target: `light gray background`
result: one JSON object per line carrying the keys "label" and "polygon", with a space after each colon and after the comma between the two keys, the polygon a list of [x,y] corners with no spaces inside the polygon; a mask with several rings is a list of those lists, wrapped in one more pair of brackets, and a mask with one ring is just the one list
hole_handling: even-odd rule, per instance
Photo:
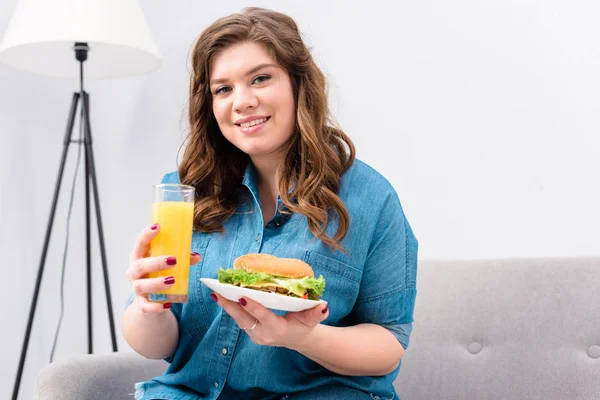
{"label": "light gray background", "polygon": [[[320,65],[331,81],[331,107],[339,122],[356,144],[358,158],[372,165],[393,183],[420,242],[421,259],[598,255],[600,187],[599,171],[600,47],[599,3],[589,0],[560,1],[438,0],[395,3],[381,0],[365,2],[307,0],[301,2],[259,1],[252,3],[231,0],[226,2],[182,1],[142,1],[142,5],[164,60],[161,69],[147,76],[118,80],[85,82],[91,96],[94,145],[114,305],[120,350],[131,351],[120,335],[120,315],[130,289],[124,274],[133,239],[150,220],[151,186],[176,167],[178,147],[186,128],[187,58],[194,39],[211,21],[250,5],[266,6],[288,13],[297,20]],[[0,66],[0,253],[2,257],[0,398],[9,398],[16,371],[58,167],[70,101],[78,82],[31,75]],[[36,372],[48,362],[59,311],[59,282],[70,186],[77,151],[73,146],[68,161],[20,396],[31,399]],[[66,278],[66,314],[55,358],[60,360],[86,352],[85,259],[83,181],[79,179],[74,206]],[[94,320],[96,352],[110,352],[110,341],[97,244],[94,240]],[[0,36],[4,33],[16,0],[0,1]]]}

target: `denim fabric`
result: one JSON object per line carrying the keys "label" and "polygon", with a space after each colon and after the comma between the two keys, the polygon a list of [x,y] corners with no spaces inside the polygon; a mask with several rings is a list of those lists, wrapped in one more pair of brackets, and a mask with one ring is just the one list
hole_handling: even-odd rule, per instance
{"label": "denim fabric", "polygon": [[372,396],[364,392],[354,389],[342,386],[335,386],[329,385],[302,392],[295,394],[282,396],[280,400],[373,400]]}
{"label": "denim fabric", "polygon": [[[240,203],[237,212],[224,223],[225,234],[194,232],[191,250],[202,254],[201,263],[191,266],[188,303],[174,304],[172,310],[179,323],[180,339],[174,354],[168,359],[170,366],[164,374],[136,386],[136,398],[145,400],[166,398],[173,400],[206,399],[280,399],[287,396],[291,399],[303,399],[301,392],[314,393],[328,385],[329,390],[349,388],[355,395],[364,394],[364,398],[397,399],[392,383],[398,374],[400,366],[386,377],[358,377],[342,376],[329,371],[301,354],[285,348],[256,345],[210,297],[211,291],[200,282],[201,277],[216,278],[218,269],[231,267],[234,259],[244,254],[257,252],[305,260],[313,269],[316,276],[323,275],[327,283],[322,298],[328,302],[330,314],[323,324],[342,327],[365,323],[384,325],[406,348],[411,331],[416,291],[417,241],[403,212],[398,196],[389,182],[365,163],[357,160],[341,179],[339,194],[350,215],[350,227],[342,243],[348,254],[331,250],[313,236],[304,215],[295,213],[285,217],[278,211],[264,228],[255,171],[252,164],[248,165],[239,194]],[[326,232],[333,237],[339,223],[333,215]],[[163,183],[179,182],[177,171],[164,176]]]}

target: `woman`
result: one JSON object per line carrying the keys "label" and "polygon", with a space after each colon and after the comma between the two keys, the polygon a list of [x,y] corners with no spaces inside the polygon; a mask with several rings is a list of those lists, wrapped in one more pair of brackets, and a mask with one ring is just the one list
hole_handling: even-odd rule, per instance
{"label": "woman", "polygon": [[[195,214],[188,303],[182,304],[149,303],[147,294],[167,288],[172,280],[144,278],[149,271],[171,268],[165,257],[146,257],[150,242],[161,229],[156,224],[143,230],[132,253],[128,275],[136,296],[123,315],[123,334],[133,349],[147,358],[166,359],[171,363],[165,374],[137,385],[136,399],[347,399],[396,398],[392,383],[409,340],[416,291],[417,243],[395,192],[386,179],[354,157],[354,148],[349,138],[329,119],[325,77],[313,60],[292,19],[279,13],[255,7],[216,21],[199,36],[193,51],[190,91],[190,130],[183,159],[177,171],[166,175],[162,182],[179,182],[196,187]],[[264,253],[306,261],[327,282],[323,298],[327,303],[303,312],[274,312],[247,298],[231,303],[198,282],[201,277],[216,278],[219,267],[231,267],[235,258],[247,253]]]}

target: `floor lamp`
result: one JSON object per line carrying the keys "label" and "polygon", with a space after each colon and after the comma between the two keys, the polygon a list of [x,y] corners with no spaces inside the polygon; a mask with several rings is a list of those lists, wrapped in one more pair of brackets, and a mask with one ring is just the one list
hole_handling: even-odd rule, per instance
{"label": "floor lamp", "polygon": [[[85,174],[87,289],[88,323],[88,352],[92,354],[92,331],[90,202],[92,194],[97,225],[113,351],[117,351],[117,347],[99,200],[99,193],[92,144],[89,95],[84,89],[84,65],[86,78],[114,78],[145,74],[160,67],[161,58],[138,0],[21,0],[17,3],[0,46],[0,62],[20,70],[48,76],[79,79],[79,91],[73,94],[63,146],[63,150],[40,261],[18,368],[14,385],[12,399],[17,399],[34,317],[67,155],[70,144],[84,146]],[[83,140],[79,141],[71,139],[77,107],[81,105]]]}

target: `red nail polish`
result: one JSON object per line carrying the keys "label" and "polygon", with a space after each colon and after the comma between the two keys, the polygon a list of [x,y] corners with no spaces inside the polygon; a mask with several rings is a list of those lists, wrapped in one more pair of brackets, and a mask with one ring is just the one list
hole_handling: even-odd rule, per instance
{"label": "red nail polish", "polygon": [[175,278],[172,276],[170,276],[164,279],[164,284],[166,284],[170,285],[175,283]]}
{"label": "red nail polish", "polygon": [[218,300],[218,298],[216,294],[215,293],[211,293],[210,296],[213,301],[217,302]]}
{"label": "red nail polish", "polygon": [[158,226],[158,224],[156,223],[152,225],[151,224],[151,228],[152,230],[156,230]]}
{"label": "red nail polish", "polygon": [[172,307],[172,303],[164,303],[163,306],[164,309],[170,309]]}
{"label": "red nail polish", "polygon": [[247,303],[246,299],[242,298],[241,299],[240,297],[239,302],[242,306],[246,306],[247,304]]}
{"label": "red nail polish", "polygon": [[167,257],[166,260],[166,264],[169,265],[176,265],[177,261],[176,263],[176,257]]}
{"label": "red nail polish", "polygon": [[196,252],[192,252],[191,255],[194,256],[199,256],[200,254]]}
{"label": "red nail polish", "polygon": [[328,306],[326,305],[324,309],[322,310],[322,314],[326,314],[328,310]]}

